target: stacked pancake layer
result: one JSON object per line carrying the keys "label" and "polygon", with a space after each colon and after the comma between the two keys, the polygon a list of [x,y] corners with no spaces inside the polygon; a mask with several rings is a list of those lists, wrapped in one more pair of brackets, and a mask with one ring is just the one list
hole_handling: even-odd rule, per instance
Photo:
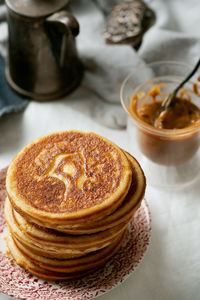
{"label": "stacked pancake layer", "polygon": [[9,232],[8,246],[12,255],[18,264],[33,274],[45,279],[54,280],[65,280],[83,276],[103,265],[120,247],[126,234],[128,223],[132,219],[144,196],[146,182],[143,172],[137,161],[129,154],[119,148],[111,142],[93,133],[86,133],[75,131],[65,131],[67,132],[54,133],[41,138],[25,147],[15,158],[9,166],[6,179],[7,197],[5,205],[5,214]]}

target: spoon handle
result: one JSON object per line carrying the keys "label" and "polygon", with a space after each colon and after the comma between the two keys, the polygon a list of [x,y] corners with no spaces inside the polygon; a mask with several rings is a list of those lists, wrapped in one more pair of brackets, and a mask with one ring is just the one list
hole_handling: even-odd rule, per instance
{"label": "spoon handle", "polygon": [[173,100],[175,99],[176,95],[180,88],[182,88],[185,83],[193,76],[199,67],[200,65],[200,59],[199,59],[193,70],[188,75],[176,88],[164,101],[162,104],[160,113],[159,114],[163,111],[167,109]]}
{"label": "spoon handle", "polygon": [[178,86],[174,91],[174,95],[176,95],[176,94],[180,88],[182,88],[185,83],[193,76],[199,67],[200,65],[200,59],[199,59],[193,70],[188,75]]}
{"label": "spoon handle", "polygon": [[154,126],[157,127],[158,125],[158,121],[160,114],[168,109],[168,108],[174,100],[175,98],[176,100],[176,95],[180,88],[182,88],[187,81],[193,76],[199,67],[200,65],[200,58],[194,68],[188,75],[176,88],[172,93],[168,95],[168,96],[163,102],[160,109],[154,122]]}

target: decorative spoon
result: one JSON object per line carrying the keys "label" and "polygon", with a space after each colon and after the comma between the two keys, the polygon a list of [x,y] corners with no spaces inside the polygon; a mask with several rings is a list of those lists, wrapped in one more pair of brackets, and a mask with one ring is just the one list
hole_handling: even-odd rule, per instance
{"label": "decorative spoon", "polygon": [[176,88],[172,93],[168,95],[168,96],[163,102],[159,111],[158,112],[157,116],[154,123],[155,125],[156,128],[157,126],[157,122],[159,117],[161,113],[167,110],[172,103],[173,102],[175,101],[176,97],[176,96],[178,92],[184,85],[195,73],[199,67],[200,65],[200,58],[197,63],[193,69],[188,75]]}

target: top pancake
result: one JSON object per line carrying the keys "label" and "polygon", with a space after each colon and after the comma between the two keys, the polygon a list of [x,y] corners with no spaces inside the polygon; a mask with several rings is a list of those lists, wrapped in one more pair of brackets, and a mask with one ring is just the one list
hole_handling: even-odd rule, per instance
{"label": "top pancake", "polygon": [[29,215],[39,219],[44,218],[51,219],[55,221],[63,219],[72,220],[90,216],[97,218],[110,213],[118,207],[122,202],[127,193],[131,183],[132,171],[126,155],[115,145],[111,142],[93,133],[86,133],[75,131],[64,131],[66,132],[53,133],[38,139],[25,147],[15,158],[10,165],[7,172],[6,185],[8,195],[12,204],[17,211],[24,215]]}
{"label": "top pancake", "polygon": [[[73,224],[65,221],[54,223],[47,220],[39,220],[29,216],[29,218],[26,217],[25,223],[30,223],[36,224],[40,226],[49,228],[53,229],[70,234],[78,235],[95,233],[101,231],[106,230],[113,227],[125,222],[128,222],[140,205],[142,200],[144,196],[146,185],[146,180],[143,171],[140,166],[136,159],[127,152],[123,151],[127,157],[130,163],[132,171],[132,179],[130,187],[128,192],[121,205],[111,214],[107,215],[103,218],[97,220],[85,219],[76,220]],[[22,224],[22,221],[19,222]],[[23,219],[21,215],[22,220]]]}

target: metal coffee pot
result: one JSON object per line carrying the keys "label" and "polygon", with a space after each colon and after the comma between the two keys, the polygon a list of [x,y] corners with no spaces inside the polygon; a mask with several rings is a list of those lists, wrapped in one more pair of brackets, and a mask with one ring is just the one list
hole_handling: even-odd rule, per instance
{"label": "metal coffee pot", "polygon": [[8,82],[13,89],[22,95],[42,101],[46,100],[55,99],[63,95],[68,93],[78,86],[81,80],[83,72],[83,68],[77,54],[75,43],[75,38],[79,32],[79,25],[77,21],[66,9],[67,0],[6,0],[8,15],[9,41],[8,46],[8,65],[6,69],[6,77]]}

